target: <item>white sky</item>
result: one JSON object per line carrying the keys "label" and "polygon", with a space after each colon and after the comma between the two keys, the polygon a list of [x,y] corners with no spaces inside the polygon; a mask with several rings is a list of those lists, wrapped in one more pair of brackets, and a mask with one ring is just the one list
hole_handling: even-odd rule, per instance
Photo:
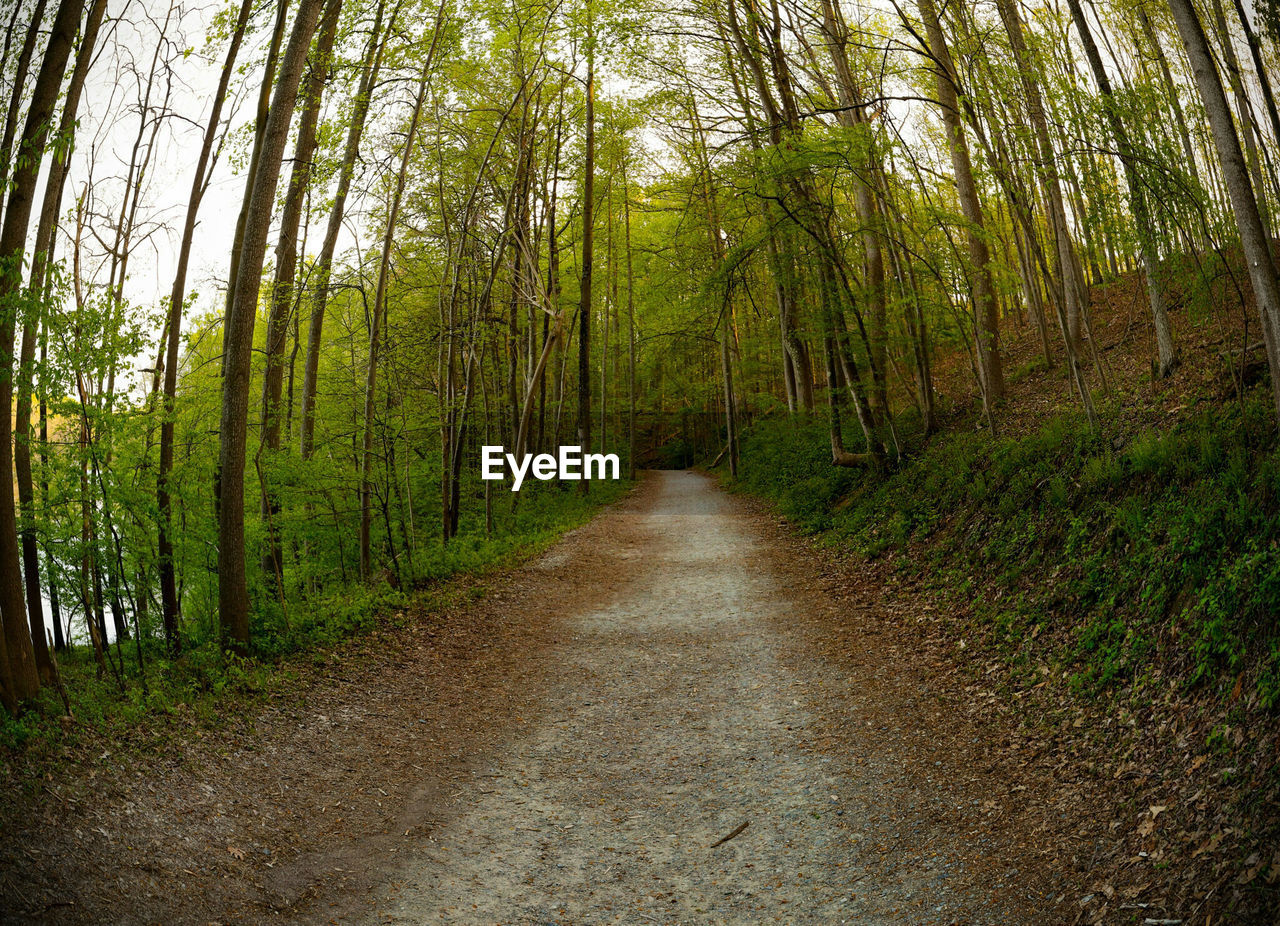
{"label": "white sky", "polygon": [[[146,239],[132,248],[124,297],[133,305],[157,311],[172,289],[183,223],[196,162],[226,52],[225,41],[206,47],[206,30],[220,0],[173,0],[172,17],[166,30],[172,42],[161,51],[161,60],[170,59],[173,77],[167,117],[156,136],[137,220],[138,236]],[[131,152],[139,133],[139,107],[170,0],[109,0],[109,22],[99,36],[97,60],[87,79],[79,113],[80,126],[63,202],[63,216],[69,215],[91,179],[94,193],[95,226],[104,243],[89,239],[87,249],[99,257],[83,269],[98,284],[105,285],[109,271],[105,254],[117,224]],[[234,162],[246,157],[249,125],[253,116],[269,19],[258,13],[258,31],[246,37],[221,119],[231,119],[231,136],[220,155],[199,212],[186,283],[187,292],[197,292],[197,301],[184,318],[184,330],[190,330],[190,320],[217,306],[223,298],[233,234],[244,191],[244,176]],[[74,221],[63,219],[58,256],[70,257]],[[168,82],[162,71],[152,92],[153,105],[164,98]],[[134,368],[151,366],[156,346],[152,343],[134,364]],[[142,378],[135,373],[128,384],[137,385]],[[159,340],[158,323],[149,340]],[[289,168],[287,151],[281,184]],[[354,239],[339,241],[339,252]]]}

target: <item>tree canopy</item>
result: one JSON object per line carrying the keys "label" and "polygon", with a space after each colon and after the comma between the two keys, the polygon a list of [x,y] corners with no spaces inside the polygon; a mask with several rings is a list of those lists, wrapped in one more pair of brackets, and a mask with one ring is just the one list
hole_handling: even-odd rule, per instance
{"label": "tree canopy", "polygon": [[1182,360],[1174,277],[1232,278],[1266,363],[1280,415],[1280,296],[1273,233],[1280,196],[1280,121],[1272,88],[1280,47],[1274,10],[1212,0],[992,0],[980,3],[698,0],[653,4],[495,0],[236,0],[195,7],[169,0],[18,0],[8,17],[0,75],[7,105],[0,163],[5,198],[0,243],[0,400],[16,409],[0,428],[0,474],[17,492],[0,496],[0,690],[12,710],[56,682],[52,650],[87,642],[102,673],[145,679],[146,655],[210,648],[248,655],[283,647],[325,596],[350,587],[404,587],[432,580],[497,538],[533,530],[567,503],[559,486],[496,495],[478,476],[481,445],[538,453],[567,443],[621,455],[628,468],[724,461],[736,475],[740,432],[760,419],[821,420],[832,466],[888,474],[958,410],[972,406],[991,435],[1001,432],[1008,332],[1034,329],[1044,366],[1059,369],[1092,429],[1108,427],[1095,398],[1110,389],[1107,357],[1092,328],[1092,288],[1129,273],[1142,278],[1142,304],[1125,336],[1150,346],[1152,380],[1172,376]]}

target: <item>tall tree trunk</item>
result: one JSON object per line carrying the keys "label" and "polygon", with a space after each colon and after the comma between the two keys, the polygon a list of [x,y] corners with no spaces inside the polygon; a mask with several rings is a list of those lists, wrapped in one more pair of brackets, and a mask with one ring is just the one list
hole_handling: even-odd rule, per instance
{"label": "tall tree trunk", "polygon": [[731,477],[736,479],[738,475],[739,460],[737,411],[735,398],[730,344],[732,333],[730,325],[731,317],[731,302],[726,298],[722,310],[719,337],[721,372],[725,410],[726,434],[726,445],[728,452]]}
{"label": "tall tree trunk", "polygon": [[[780,207],[786,210],[790,219],[811,238],[816,249],[821,313],[830,366],[832,350],[838,354],[838,369],[844,378],[869,450],[868,457],[880,463],[885,451],[877,431],[875,415],[867,400],[866,390],[850,348],[845,304],[853,311],[868,358],[874,354],[857,308],[841,252],[830,226],[830,207],[819,202],[809,170],[803,168],[789,171],[784,182],[787,193],[795,202],[790,208],[782,195],[778,196]],[[751,73],[770,126],[770,139],[774,145],[794,144],[801,131],[801,115],[781,34],[781,17],[776,1],[770,4],[768,21],[755,6],[745,5],[746,30],[738,17],[736,0],[728,0],[729,26],[740,57]],[[840,382],[828,378],[833,464],[852,465],[852,456],[843,451],[838,409]],[[763,63],[766,55],[778,93],[777,102],[770,91]],[[872,367],[873,382],[877,371]]]}
{"label": "tall tree trunk", "polygon": [[[547,310],[543,319],[543,336],[544,344],[553,336],[550,330],[551,317],[556,316],[560,326],[548,364],[555,368],[557,361],[564,353],[565,330],[561,300],[561,287],[558,240],[560,232],[556,220],[562,148],[564,94],[565,82],[563,78],[558,92],[554,153],[551,163],[550,188],[547,197],[547,247],[548,251],[546,293]],[[557,405],[557,433],[548,440],[546,432],[547,376],[544,370],[540,385],[538,437],[537,448],[545,449],[558,443],[558,408],[561,398],[561,377],[556,377],[553,398]]]}
{"label": "tall tree trunk", "polygon": [[[549,253],[547,286],[543,287],[540,280],[536,246],[520,248],[515,255],[521,266],[516,275],[532,291],[541,293],[541,306],[530,305],[543,319],[542,345],[536,359],[530,358],[532,365],[518,419],[515,446],[517,456],[528,452],[535,402],[545,411],[547,368],[564,340],[564,320],[559,306],[556,206],[561,137],[563,96],[561,95],[549,182],[544,175],[544,189],[547,201],[546,216]],[[531,336],[534,328],[532,316],[530,322]],[[541,439],[532,442],[541,448]]]}
{"label": "tall tree trunk", "polygon": [[[84,412],[86,392],[81,374],[77,372],[76,393],[81,399],[81,411],[78,436],[79,496],[81,505],[80,558],[80,590],[84,616],[100,678],[107,672],[109,653],[97,563],[97,549],[88,474],[91,437]],[[85,198],[83,193],[76,205],[75,230],[72,245],[72,279],[75,304],[73,332],[76,349],[83,349],[79,320],[85,315],[86,301],[82,279],[82,245],[85,227]],[[115,672],[115,664],[111,662],[111,670]]]}
{"label": "tall tree trunk", "polygon": [[[55,649],[60,651],[65,649],[69,642],[63,637],[59,589],[55,562],[50,545],[46,542],[45,551],[46,575],[49,594],[51,617],[53,628]],[[48,461],[47,457],[48,437],[48,419],[46,398],[42,390],[39,402],[39,426],[41,481],[40,485],[41,507],[47,509],[49,501]],[[47,358],[47,337],[48,321],[47,317],[41,321],[40,363],[43,367]]]}
{"label": "tall tree trunk", "polygon": [[[693,95],[692,83],[685,74],[689,87],[688,111],[692,125],[699,193],[703,201],[710,253],[717,273],[722,272],[726,256],[722,236],[721,219],[705,134]],[[731,354],[731,284],[727,276],[724,281],[724,292],[715,334],[719,349],[725,419],[726,449],[729,459],[731,476],[736,478],[738,473],[737,425]]]}
{"label": "tall tree trunk", "polygon": [[431,48],[424,63],[420,78],[392,198],[388,211],[383,237],[378,277],[371,317],[368,361],[366,373],[361,464],[360,508],[361,512],[359,541],[361,578],[366,581],[372,576],[371,526],[372,522],[374,409],[376,398],[377,373],[382,335],[382,322],[386,301],[395,231],[422,112],[426,100],[427,88],[446,8],[442,1],[437,17]]}
{"label": "tall tree trunk", "polygon": [[1137,159],[1129,140],[1129,136],[1115,105],[1110,81],[1079,0],[1067,0],[1087,58],[1102,97],[1103,108],[1116,143],[1127,183],[1130,204],[1142,250],[1149,304],[1151,309],[1158,351],[1159,373],[1164,376],[1176,366],[1177,356],[1164,298],[1163,276],[1154,238],[1154,230],[1145,193],[1137,169]]}
{"label": "tall tree trunk", "polygon": [[1222,0],[1212,0],[1209,4],[1219,36],[1224,67],[1229,85],[1236,104],[1236,113],[1247,166],[1253,181],[1254,190],[1264,230],[1269,239],[1271,235],[1271,224],[1266,201],[1266,192],[1260,154],[1256,138],[1251,104],[1245,89],[1239,61],[1235,50],[1233,37],[1226,18]]}
{"label": "tall tree trunk", "polygon": [[[578,440],[584,454],[591,449],[591,403],[590,342],[594,253],[595,141],[594,111],[595,97],[595,57],[592,0],[587,0],[587,62],[585,128],[586,140],[583,193],[583,249],[579,314],[578,377]],[[580,491],[585,495],[589,489],[589,480],[583,479],[580,483]]]}
{"label": "tall tree trunk", "polygon": [[636,453],[636,335],[634,297],[634,273],[629,202],[630,198],[625,156],[622,169],[624,204],[624,226],[626,257],[628,330],[628,466],[629,478],[634,480],[637,474]]}
{"label": "tall tree trunk", "polygon": [[[385,0],[379,0],[373,26],[365,53],[359,85],[353,102],[335,196],[330,210],[324,240],[313,271],[315,279],[309,324],[307,350],[305,355],[301,401],[300,454],[303,460],[310,459],[314,445],[315,410],[319,363],[332,263],[345,212],[346,201],[353,178],[373,89],[376,85],[386,45],[382,19],[385,9]],[[399,9],[398,3],[392,14],[386,32],[392,31]]]}
{"label": "tall tree trunk", "polygon": [[317,40],[309,58],[309,67],[300,95],[302,104],[290,178],[281,213],[281,228],[276,250],[275,280],[272,289],[266,337],[261,407],[260,445],[264,452],[260,513],[268,531],[261,566],[268,585],[274,589],[284,570],[283,549],[274,523],[280,504],[269,486],[272,457],[281,447],[281,409],[286,346],[294,299],[294,282],[298,261],[298,235],[317,144],[318,121],[323,91],[331,70],[332,52],[342,0],[326,0]]}
{"label": "tall tree trunk", "polygon": [[879,178],[881,184],[880,197],[886,222],[890,229],[888,250],[901,293],[911,304],[904,313],[911,340],[917,373],[923,430],[926,436],[932,434],[936,426],[936,413],[928,333],[928,329],[920,299],[920,291],[911,255],[905,252],[901,218],[896,205],[892,200],[885,175],[881,174]]}
{"label": "tall tree trunk", "polygon": [[79,102],[96,45],[96,40],[106,7],[106,0],[95,0],[84,28],[60,118],[57,138],[66,147],[61,156],[51,160],[36,232],[28,290],[32,300],[40,305],[40,314],[27,312],[23,322],[14,429],[14,462],[18,486],[19,512],[22,521],[21,542],[26,595],[38,671],[44,684],[54,684],[55,669],[43,632],[43,596],[41,590],[38,543],[35,529],[34,490],[31,456],[33,383],[37,343],[46,306],[45,279],[72,150]]}
{"label": "tall tree trunk", "polygon": [[1277,417],[1280,421],[1280,281],[1268,238],[1265,233],[1257,198],[1251,186],[1248,169],[1219,74],[1216,69],[1204,29],[1191,0],[1169,0],[1169,4],[1186,50],[1209,121],[1228,193],[1230,197],[1261,320]]}
{"label": "tall tree trunk", "polygon": [[[814,403],[812,363],[807,346],[797,331],[798,301],[794,237],[774,198],[765,196],[763,214],[766,225],[767,247],[766,253],[778,318],[782,358],[782,372],[789,413],[800,411],[812,412]],[[753,104],[746,90],[746,79],[739,79],[730,41],[721,22],[716,22],[729,76],[745,118],[749,142],[757,168],[763,173],[761,158],[762,145]],[[776,145],[780,137],[780,127],[770,118],[770,140]],[[765,95],[763,103],[767,111],[774,104]],[[741,30],[734,29],[735,37]],[[762,92],[757,80],[757,91]]]}
{"label": "tall tree trunk", "polygon": [[1260,43],[1250,23],[1248,15],[1241,0],[1233,0],[1253,62],[1272,132],[1274,145],[1280,147],[1280,111],[1278,111],[1268,67],[1263,59]]}
{"label": "tall tree trunk", "polygon": [[985,384],[984,403],[998,401],[1006,394],[1000,351],[998,309],[991,272],[990,259],[983,214],[973,173],[968,146],[961,120],[955,67],[932,0],[918,0],[917,4],[924,26],[934,69],[941,113],[951,157],[957,194],[967,223],[966,234],[972,278],[976,341],[979,365]]}
{"label": "tall tree trunk", "polygon": [[[1165,92],[1173,111],[1180,142],[1186,162],[1186,167],[1197,188],[1203,188],[1195,153],[1179,93],[1178,86],[1174,82],[1168,60],[1144,3],[1137,3],[1136,10],[1141,30],[1155,57]],[[1205,242],[1202,235],[1200,245],[1204,246]]]}
{"label": "tall tree trunk", "polygon": [[283,155],[307,53],[321,10],[323,0],[301,0],[275,88],[263,137],[262,154],[247,192],[249,200],[231,306],[226,322],[219,461],[220,485],[218,566],[219,570],[219,614],[224,645],[239,653],[247,652],[249,640],[249,601],[244,542],[244,479],[248,405],[254,333],[266,245]]}
{"label": "tall tree trunk", "polygon": [[[13,166],[13,144],[18,125],[29,68],[40,34],[46,4],[45,0],[37,0],[15,66],[9,104],[5,115],[3,135],[0,139],[0,191],[6,190]],[[17,16],[21,9],[21,2],[15,2],[10,27],[11,33],[17,22]]]}
{"label": "tall tree trunk", "polygon": [[[0,303],[7,310],[0,314],[0,361],[5,365],[0,380],[0,409],[13,408],[14,349],[16,337],[16,303],[22,284],[22,263],[40,167],[49,137],[52,114],[83,9],[83,0],[62,0],[54,19],[46,50],[33,90],[11,180],[0,236]],[[33,634],[45,645],[42,615],[37,623],[30,622],[24,600],[15,504],[12,490],[0,491],[0,609],[9,667],[8,701],[19,702],[33,698],[38,693],[39,683],[33,646]],[[0,415],[0,485],[13,486],[15,476],[13,420],[7,412]]]}
{"label": "tall tree trunk", "polygon": [[[280,50],[286,33],[290,0],[278,0],[273,28],[267,51],[263,74],[258,90],[255,116],[254,143],[252,148],[245,182],[251,187],[254,181],[261,158],[271,103],[273,83],[275,78]],[[227,314],[231,314],[250,203],[247,189],[242,201],[233,238],[228,275]],[[225,370],[225,341],[227,330],[224,326],[224,374]]]}
{"label": "tall tree trunk", "polygon": [[880,219],[873,195],[877,173],[882,169],[874,137],[867,125],[863,97],[856,84],[848,56],[849,31],[842,12],[834,0],[822,0],[822,26],[836,78],[839,105],[838,122],[848,130],[862,129],[866,155],[859,167],[865,174],[855,183],[855,205],[860,224],[864,255],[864,284],[870,302],[870,364],[878,372],[871,397],[875,414],[887,421],[889,413],[885,372],[887,364],[887,307],[884,260],[879,229]]}
{"label": "tall tree trunk", "polygon": [[233,29],[207,123],[190,190],[175,276],[170,296],[163,378],[163,416],[161,426],[157,488],[158,521],[157,526],[158,569],[161,591],[162,618],[167,648],[175,655],[180,647],[178,628],[181,606],[177,588],[174,557],[170,481],[173,464],[175,423],[174,413],[181,334],[181,328],[187,273],[199,208],[208,183],[216,136],[231,77],[253,6],[252,0],[242,0],[235,25]]}
{"label": "tall tree trunk", "polygon": [[[1066,328],[1064,336],[1072,353],[1079,342],[1081,318],[1085,311],[1084,303],[1088,293],[1077,273],[1078,259],[1068,226],[1057,158],[1050,135],[1035,66],[1024,39],[1022,21],[1012,0],[998,0],[997,6],[1012,50],[1035,139],[1036,167],[1056,255],[1057,274],[1049,283],[1055,291],[1054,296],[1065,312]],[[1029,234],[1024,241],[1027,247],[1031,246]],[[1046,340],[1045,346],[1046,360],[1050,359]]]}

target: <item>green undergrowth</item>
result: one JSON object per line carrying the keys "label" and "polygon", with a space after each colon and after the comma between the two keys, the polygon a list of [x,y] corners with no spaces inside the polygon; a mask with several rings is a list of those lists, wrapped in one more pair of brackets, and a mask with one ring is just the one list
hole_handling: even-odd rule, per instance
{"label": "green undergrowth", "polygon": [[628,491],[629,482],[595,482],[588,497],[550,483],[527,485],[518,496],[502,491],[493,492],[494,531],[487,533],[483,502],[477,497],[456,538],[443,547],[437,533],[413,552],[412,579],[397,589],[384,579],[368,584],[354,583],[306,596],[295,588],[286,602],[256,602],[252,625],[253,651],[247,660],[224,655],[217,641],[215,614],[187,615],[181,656],[168,658],[157,636],[143,643],[141,671],[135,639],[111,647],[112,663],[123,670],[100,675],[89,646],[75,646],[59,655],[59,664],[74,720],[66,719],[58,694],[46,685],[39,703],[15,719],[0,711],[0,766],[17,761],[29,774],[84,742],[111,744],[109,748],[163,748],[169,736],[186,726],[214,727],[240,718],[253,704],[284,691],[308,666],[321,667],[340,660],[340,648],[378,629],[402,628],[418,616],[484,593],[480,578],[537,554]]}
{"label": "green undergrowth", "polygon": [[1280,445],[1267,396],[1259,395],[1242,404],[1213,405],[1165,429],[1126,429],[1115,408],[1103,413],[1103,432],[1095,434],[1080,414],[1060,413],[1029,435],[992,440],[986,432],[948,431],[917,447],[891,473],[878,474],[832,467],[823,422],[759,421],[743,438],[739,488],[774,501],[795,524],[835,547],[874,557],[888,555],[936,591],[967,603],[1008,657],[1030,677],[1050,640],[1054,657],[1075,689],[1090,695],[1147,678],[1155,670],[1187,687],[1231,692],[1242,675],[1262,709],[1280,706],[1280,643],[1275,616],[1280,613]]}

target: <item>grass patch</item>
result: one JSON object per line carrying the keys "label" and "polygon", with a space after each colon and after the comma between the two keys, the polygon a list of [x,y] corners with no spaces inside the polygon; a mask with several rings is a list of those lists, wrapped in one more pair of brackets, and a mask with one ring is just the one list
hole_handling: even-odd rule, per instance
{"label": "grass patch", "polygon": [[744,436],[739,488],[774,501],[802,530],[823,535],[828,543],[873,557],[891,550],[914,554],[899,561],[942,592],[971,599],[975,613],[1012,659],[1029,643],[1033,626],[1051,630],[1060,667],[1084,693],[1097,693],[1138,677],[1156,662],[1186,684],[1228,691],[1245,671],[1261,706],[1273,710],[1280,702],[1280,644],[1274,616],[1280,612],[1280,452],[1267,396],[1249,402],[1207,410],[1166,430],[1146,430],[1124,439],[1113,429],[1095,435],[1079,413],[1060,413],[1029,435],[993,440],[983,433],[951,432],[936,436],[886,476],[831,467],[823,422],[760,421]]}

